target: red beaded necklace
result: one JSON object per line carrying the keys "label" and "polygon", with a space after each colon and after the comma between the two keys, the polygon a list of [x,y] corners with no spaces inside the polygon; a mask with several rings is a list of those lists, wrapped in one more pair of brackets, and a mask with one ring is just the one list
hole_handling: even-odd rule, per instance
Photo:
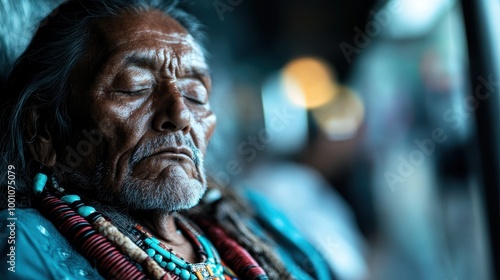
{"label": "red beaded necklace", "polygon": [[[179,214],[175,214],[176,223],[180,229],[189,239],[196,250],[201,263],[193,264],[188,263],[159,241],[148,231],[140,225],[133,227],[143,238],[136,238],[134,243],[129,237],[125,235],[100,213],[93,208],[84,204],[77,195],[65,195],[64,189],[60,187],[54,177],[48,175],[47,168],[42,168],[41,172],[35,173],[33,186],[35,193],[39,199],[39,209],[76,248],[84,256],[92,263],[103,277],[117,279],[125,278],[130,279],[181,279],[185,280],[208,279],[237,279],[236,273],[244,279],[256,279],[263,280],[268,279],[264,271],[245,249],[235,241],[219,226],[204,220],[199,221],[199,225],[203,227],[209,238],[214,241],[214,245],[204,236],[196,225]],[[222,259],[235,270],[236,274],[224,266]],[[221,253],[221,258],[215,248]]]}

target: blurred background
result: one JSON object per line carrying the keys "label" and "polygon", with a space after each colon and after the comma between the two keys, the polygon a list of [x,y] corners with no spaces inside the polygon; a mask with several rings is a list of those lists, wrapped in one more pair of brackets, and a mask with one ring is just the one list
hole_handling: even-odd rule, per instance
{"label": "blurred background", "polygon": [[[211,101],[218,118],[218,126],[209,150],[207,168],[215,183],[264,196],[283,211],[325,257],[339,279],[499,279],[499,145],[500,21],[500,3],[496,0],[354,0],[350,1],[330,0],[212,0],[186,2],[185,7],[203,22],[207,36],[206,46],[213,73],[214,88]],[[21,53],[38,21],[60,1],[0,1],[2,75],[15,57]]]}

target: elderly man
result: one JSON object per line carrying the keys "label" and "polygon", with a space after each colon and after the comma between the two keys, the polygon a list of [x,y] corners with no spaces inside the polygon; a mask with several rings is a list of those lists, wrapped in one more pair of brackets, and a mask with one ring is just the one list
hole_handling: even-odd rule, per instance
{"label": "elderly man", "polygon": [[2,207],[1,274],[14,279],[258,279],[330,279],[321,257],[284,222],[275,227],[264,217],[257,217],[243,205],[242,201],[208,184],[203,167],[203,158],[216,121],[209,104],[211,81],[200,38],[199,25],[194,18],[168,1],[139,0],[127,1],[82,0],[65,2],[44,21],[11,72],[2,95],[1,141],[2,163]]}

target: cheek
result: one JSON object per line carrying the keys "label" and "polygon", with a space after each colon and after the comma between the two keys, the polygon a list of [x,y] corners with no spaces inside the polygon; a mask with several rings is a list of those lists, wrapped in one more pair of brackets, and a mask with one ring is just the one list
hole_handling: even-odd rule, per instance
{"label": "cheek", "polygon": [[133,101],[118,105],[119,106],[109,106],[105,109],[111,110],[108,113],[117,119],[124,121],[128,120],[132,117],[138,114],[135,114],[143,104],[143,100],[139,99]]}
{"label": "cheek", "polygon": [[205,118],[203,122],[203,126],[205,127],[205,138],[207,143],[208,143],[212,136],[216,126],[216,116],[211,111],[210,114]]}
{"label": "cheek", "polygon": [[197,141],[200,144],[198,148],[200,148],[204,153],[215,128],[216,118],[214,114],[210,111],[205,114],[196,116],[196,120],[195,125],[193,125],[192,129],[196,135]]}
{"label": "cheek", "polygon": [[98,129],[101,131],[106,144],[106,152],[108,155],[108,160],[114,161],[111,157],[122,154],[124,152],[134,147],[144,133],[148,126],[147,123],[151,113],[148,113],[148,110],[140,110],[140,102],[132,102],[125,105],[111,105],[104,103],[91,114],[97,124]]}

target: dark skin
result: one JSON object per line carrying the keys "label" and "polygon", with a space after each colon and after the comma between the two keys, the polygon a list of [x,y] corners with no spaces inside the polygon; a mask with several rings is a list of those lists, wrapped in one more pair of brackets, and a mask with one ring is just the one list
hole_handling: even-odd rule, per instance
{"label": "dark skin", "polygon": [[[203,156],[215,126],[216,119],[210,108],[208,99],[211,88],[211,81],[201,48],[178,22],[157,10],[138,13],[127,13],[99,24],[106,50],[103,64],[98,66],[98,74],[93,80],[77,81],[88,69],[74,69],[77,87],[88,89],[73,98],[71,106],[77,113],[72,116],[75,122],[88,129],[99,129],[103,135],[103,144],[93,150],[91,155],[84,158],[82,164],[75,168],[83,171],[92,169],[100,159],[107,165],[102,184],[115,196],[120,196],[123,184],[129,181],[137,182],[137,187],[146,192],[153,187],[162,188],[165,184],[174,189],[174,193],[192,193],[193,198],[183,206],[197,202],[200,190],[206,186],[205,178],[193,155],[193,149],[201,152],[197,156]],[[170,209],[136,209],[143,214],[135,218],[148,227],[165,243],[190,262],[196,262],[196,256],[191,245],[182,234],[178,234]],[[57,161],[63,162],[64,153],[56,148],[49,131],[45,130],[29,148],[34,157],[53,167]],[[159,146],[137,156],[137,151],[143,148],[154,139],[167,139]],[[98,53],[88,53],[97,57]],[[185,143],[192,143],[193,148]]]}

